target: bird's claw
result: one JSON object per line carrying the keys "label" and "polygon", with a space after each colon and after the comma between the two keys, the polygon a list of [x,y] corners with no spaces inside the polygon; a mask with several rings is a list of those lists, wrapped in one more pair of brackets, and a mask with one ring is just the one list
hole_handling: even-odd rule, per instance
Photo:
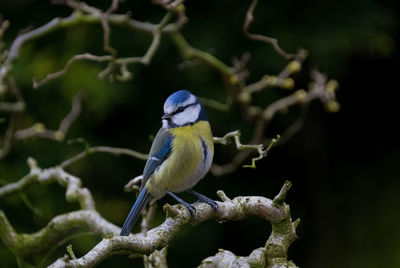
{"label": "bird's claw", "polygon": [[188,205],[184,205],[188,210],[190,214],[190,218],[193,219],[195,215],[196,211],[196,209],[193,205],[189,204]]}
{"label": "bird's claw", "polygon": [[217,212],[218,210],[218,206],[217,202],[211,199],[198,199],[195,203],[194,201],[194,205],[196,203],[202,202],[208,204],[213,210]]}

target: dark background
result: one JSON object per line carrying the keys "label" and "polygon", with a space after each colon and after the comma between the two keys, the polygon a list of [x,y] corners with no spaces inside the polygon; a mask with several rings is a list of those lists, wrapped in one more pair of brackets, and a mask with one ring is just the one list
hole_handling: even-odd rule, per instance
{"label": "dark background", "polygon": [[[195,189],[215,199],[217,190],[222,189],[231,197],[239,195],[260,195],[273,198],[287,178],[294,183],[286,201],[291,207],[293,218],[301,218],[297,240],[290,248],[288,257],[301,267],[400,267],[400,194],[399,166],[400,152],[397,112],[398,100],[394,95],[399,89],[399,18],[395,12],[399,9],[398,1],[344,1],[310,0],[306,1],[260,1],[251,31],[277,37],[283,49],[294,52],[299,46],[308,49],[310,54],[301,73],[295,76],[297,88],[307,86],[310,68],[316,68],[339,81],[340,88],[337,94],[341,109],[338,113],[327,113],[319,102],[314,102],[309,107],[303,128],[286,143],[272,150],[268,157],[259,162],[256,170],[240,169],[234,174],[216,178],[209,174]],[[52,33],[24,46],[15,68],[16,80],[26,99],[29,116],[23,118],[21,127],[27,127],[39,121],[54,129],[69,110],[72,98],[79,91],[84,92],[83,113],[72,126],[67,138],[83,137],[92,145],[105,145],[131,148],[146,153],[152,143],[149,136],[157,132],[164,99],[175,90],[185,88],[200,96],[224,101],[226,96],[219,75],[206,66],[194,62],[191,68],[182,68],[180,55],[166,37],[149,67],[131,66],[133,81],[126,83],[109,83],[107,79],[99,80],[95,76],[107,65],[90,62],[75,63],[69,73],[36,90],[32,89],[32,77],[39,79],[62,68],[71,56],[85,52],[103,55],[101,25],[80,25]],[[240,32],[249,1],[186,1],[188,22],[182,33],[194,47],[210,52],[228,64],[233,56],[240,57],[246,50],[251,53],[249,82],[257,81],[263,74],[277,74],[286,64],[268,45],[247,40]],[[210,221],[194,227],[189,225],[169,245],[168,262],[171,267],[193,267],[222,247],[238,255],[248,255],[253,249],[263,246],[269,234],[270,225],[257,218],[221,224]],[[123,185],[141,172],[145,162],[130,158],[99,154],[87,157],[67,170],[82,179],[84,185],[92,191],[98,211],[110,221],[121,226],[134,200],[134,196],[123,192]],[[34,184],[24,192],[35,209],[28,208],[19,195],[3,198],[0,205],[18,232],[33,232],[44,226],[55,215],[76,209],[76,205],[65,203],[64,189],[56,185],[39,186]],[[7,182],[16,181],[28,172],[25,161],[28,156],[35,157],[41,167],[51,167],[81,151],[83,146],[31,138],[17,143],[9,156],[0,162],[0,179]],[[0,14],[12,23],[4,38],[9,45],[19,30],[40,26],[57,16],[68,16],[70,11],[68,7],[51,5],[46,1],[0,1]],[[147,35],[112,26],[111,42],[121,56],[141,56],[146,50],[151,38]],[[227,114],[206,107],[215,137],[235,129],[242,129],[244,142],[252,133],[252,124],[241,119],[236,108]],[[66,245],[72,243],[76,255],[81,256],[101,239],[78,231],[46,257],[37,255],[36,263],[48,264],[64,254]],[[165,12],[159,7],[145,1],[124,1],[118,12],[131,11],[135,19],[157,23]],[[286,114],[276,116],[267,132],[269,138],[281,133],[301,114],[300,108],[293,108]],[[235,148],[216,147],[215,163],[228,162],[236,152]],[[273,88],[274,94],[262,93],[256,95],[264,105],[291,93]],[[5,267],[17,266],[12,254],[0,241],[0,260]],[[120,264],[124,267],[133,264],[126,256],[112,256],[98,267]],[[160,208],[153,225],[159,224],[165,217]],[[101,1],[102,8],[108,7],[110,1]],[[3,134],[7,124],[0,123],[0,128]],[[163,198],[158,205],[174,200]]]}

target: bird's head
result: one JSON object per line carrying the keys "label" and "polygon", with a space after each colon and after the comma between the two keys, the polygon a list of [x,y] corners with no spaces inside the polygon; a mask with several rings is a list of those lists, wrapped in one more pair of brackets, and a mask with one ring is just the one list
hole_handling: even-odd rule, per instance
{"label": "bird's head", "polygon": [[187,125],[193,124],[200,120],[207,121],[207,117],[204,108],[199,101],[196,96],[192,94],[186,90],[181,90],[174,93],[168,97],[164,104],[164,115],[162,116],[162,120],[163,128],[167,129],[171,128],[180,127]]}

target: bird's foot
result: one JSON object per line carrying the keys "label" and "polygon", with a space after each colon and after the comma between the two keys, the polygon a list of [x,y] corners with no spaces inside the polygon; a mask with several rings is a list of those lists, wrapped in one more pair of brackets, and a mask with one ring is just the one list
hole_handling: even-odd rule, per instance
{"label": "bird's foot", "polygon": [[193,219],[196,212],[196,208],[192,205],[188,203],[185,202],[185,205],[184,203],[180,203],[183,205],[187,208],[190,214],[191,219]]}
{"label": "bird's foot", "polygon": [[176,195],[170,191],[168,191],[166,192],[181,204],[187,208],[190,214],[191,219],[193,219],[196,212],[196,208],[194,206],[180,198]]}
{"label": "bird's foot", "polygon": [[195,203],[199,202],[203,202],[208,204],[213,210],[218,211],[218,206],[217,202],[195,191],[190,189],[186,191],[194,195],[200,199]]}

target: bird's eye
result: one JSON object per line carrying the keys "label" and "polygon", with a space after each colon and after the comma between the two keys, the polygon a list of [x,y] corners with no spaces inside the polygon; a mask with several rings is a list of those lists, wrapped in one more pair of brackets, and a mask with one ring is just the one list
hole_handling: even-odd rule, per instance
{"label": "bird's eye", "polygon": [[176,111],[176,113],[180,113],[180,112],[184,111],[184,107],[179,107]]}

